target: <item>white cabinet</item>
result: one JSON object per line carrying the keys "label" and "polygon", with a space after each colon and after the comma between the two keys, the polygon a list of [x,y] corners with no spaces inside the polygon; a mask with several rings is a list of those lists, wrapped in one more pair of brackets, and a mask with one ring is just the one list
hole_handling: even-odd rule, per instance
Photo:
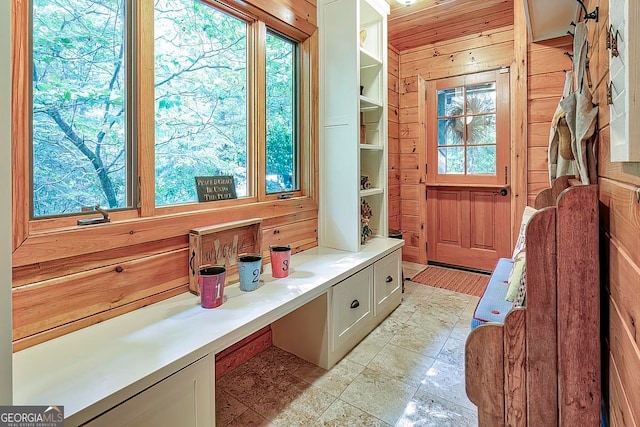
{"label": "white cabinet", "polygon": [[608,37],[609,43],[610,60],[609,64],[610,82],[608,88],[608,94],[610,106],[610,160],[617,162],[640,162],[640,125],[637,120],[640,115],[640,38],[638,27],[640,23],[640,6],[637,1],[629,0],[609,0],[609,21],[610,25]]}
{"label": "white cabinet", "polygon": [[[387,17],[390,6],[383,0],[318,0],[320,74],[320,180],[319,245],[356,252],[361,249],[361,207],[364,202],[371,208],[372,214],[368,224],[372,231],[371,236],[387,237]],[[367,184],[362,186],[362,177],[367,177]]]}
{"label": "white cabinet", "polygon": [[177,426],[192,427],[213,427],[215,423],[214,384],[214,359],[213,355],[208,355],[175,373],[84,425],[88,427],[173,427]]}
{"label": "white cabinet", "polygon": [[375,263],[374,268],[374,314],[376,318],[382,320],[401,303],[402,274],[401,265],[401,251],[396,251]]}
{"label": "white cabinet", "polygon": [[280,319],[272,324],[272,338],[275,345],[325,369],[329,369],[341,359],[366,336],[401,303],[401,250],[398,249],[335,285],[322,295]]}

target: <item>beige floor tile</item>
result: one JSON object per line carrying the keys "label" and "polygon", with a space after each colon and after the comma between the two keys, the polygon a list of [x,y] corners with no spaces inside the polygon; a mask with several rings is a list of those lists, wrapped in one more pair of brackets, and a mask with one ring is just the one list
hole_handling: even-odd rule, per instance
{"label": "beige floor tile", "polygon": [[216,387],[215,400],[216,422],[216,426],[223,427],[230,425],[234,419],[235,419],[248,409],[247,407],[238,400],[221,389]]}
{"label": "beige floor tile", "polygon": [[298,379],[298,382],[285,385],[280,385],[270,393],[265,395],[255,404],[250,407],[257,413],[277,425],[309,425],[311,420],[316,421],[329,406],[335,401],[335,397],[318,388],[308,384]]}
{"label": "beige floor tile", "polygon": [[402,329],[403,323],[396,320],[388,316],[384,321],[379,324],[367,337],[372,337],[381,341],[388,342],[394,337],[396,333]]}
{"label": "beige floor tile", "polygon": [[437,360],[440,360],[456,366],[464,366],[465,360],[465,341],[453,338],[449,338],[446,342],[440,353],[437,358]]}
{"label": "beige floor tile", "polygon": [[434,358],[437,356],[444,345],[450,334],[451,329],[442,325],[437,321],[433,323],[426,322],[426,324],[421,326],[406,324],[403,327],[388,343],[405,349],[417,353]]}
{"label": "beige floor tile", "polygon": [[387,344],[366,367],[412,386],[419,387],[427,372],[434,362],[434,359],[390,344]]}
{"label": "beige floor tile", "polygon": [[477,426],[477,417],[475,412],[423,391],[419,390],[408,405],[403,415],[396,425],[398,427],[472,427]]}
{"label": "beige floor tile", "polygon": [[410,279],[414,277],[428,267],[426,265],[405,261],[403,261],[402,264],[403,271],[405,279]]}
{"label": "beige floor tile", "polygon": [[420,388],[420,390],[431,395],[437,396],[462,406],[468,409],[475,410],[475,405],[467,398],[465,387],[464,366],[454,365],[442,360],[436,360],[428,372]]}
{"label": "beige floor tile", "polygon": [[423,284],[415,282],[409,281],[405,281],[405,296],[413,297],[422,299],[430,296],[436,288]]}
{"label": "beige floor tile", "polygon": [[400,417],[404,413],[405,407],[416,392],[417,388],[398,381],[380,373],[366,368],[347,388],[340,397],[340,399],[368,413],[373,416],[390,424],[394,424]]}
{"label": "beige floor tile", "polygon": [[328,408],[320,418],[321,425],[328,427],[362,426],[373,427],[385,427],[390,425],[345,402],[338,399]]}
{"label": "beige floor tile", "polygon": [[348,353],[345,357],[350,360],[361,365],[366,366],[378,353],[387,343],[384,339],[376,338],[377,337],[368,336],[360,342],[357,346]]}
{"label": "beige floor tile", "polygon": [[231,427],[265,427],[269,426],[269,422],[251,409],[248,409],[238,417],[231,422],[228,426]]}
{"label": "beige floor tile", "polygon": [[313,385],[336,397],[340,395],[346,388],[363,370],[364,366],[354,362],[346,358],[341,359],[332,369],[328,371],[310,363],[306,363],[296,370],[293,375],[308,383]]}
{"label": "beige floor tile", "polygon": [[465,342],[468,336],[471,331],[471,319],[464,319],[461,317],[452,330],[450,337],[451,338],[457,339]]}

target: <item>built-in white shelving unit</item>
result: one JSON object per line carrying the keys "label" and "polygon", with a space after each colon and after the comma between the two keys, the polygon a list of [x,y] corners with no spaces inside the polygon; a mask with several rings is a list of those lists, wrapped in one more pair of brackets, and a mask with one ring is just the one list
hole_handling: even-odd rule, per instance
{"label": "built-in white shelving unit", "polygon": [[[320,185],[319,230],[320,245],[354,252],[362,249],[360,212],[363,201],[370,205],[373,216],[368,222],[374,236],[387,237],[387,17],[389,13],[389,4],[383,0],[318,0],[318,16],[320,36]],[[368,187],[363,189],[360,182],[363,176],[368,177]]]}

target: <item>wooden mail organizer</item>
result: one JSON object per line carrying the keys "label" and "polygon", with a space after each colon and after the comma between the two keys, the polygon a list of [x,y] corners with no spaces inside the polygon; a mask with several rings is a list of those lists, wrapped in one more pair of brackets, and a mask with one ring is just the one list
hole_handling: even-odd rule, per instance
{"label": "wooden mail organizer", "polygon": [[601,375],[600,332],[600,307],[598,189],[595,185],[578,185],[563,189],[569,184],[567,178],[556,181],[553,189],[546,190],[537,197],[535,207],[539,209],[531,218],[526,229],[526,307],[511,310],[506,316],[503,323],[487,323],[476,328],[469,335],[466,344],[466,362],[465,371],[467,396],[478,408],[478,419],[480,427],[513,426],[600,426]]}
{"label": "wooden mail organizer", "polygon": [[[18,352],[14,354],[14,405],[64,405],[66,426],[124,426],[137,427],[166,425],[185,426],[213,426],[215,422],[215,368],[214,355],[275,321],[274,343],[328,368],[338,360],[401,302],[400,250],[404,242],[397,239],[373,238],[360,252],[348,252],[318,247],[292,255],[290,277],[274,280],[267,265],[263,274],[264,282],[256,291],[243,292],[233,283],[225,287],[225,302],[218,308],[206,310],[200,307],[199,298],[188,292]],[[305,342],[291,343],[288,336],[305,336]],[[291,323],[303,316],[307,325]]]}

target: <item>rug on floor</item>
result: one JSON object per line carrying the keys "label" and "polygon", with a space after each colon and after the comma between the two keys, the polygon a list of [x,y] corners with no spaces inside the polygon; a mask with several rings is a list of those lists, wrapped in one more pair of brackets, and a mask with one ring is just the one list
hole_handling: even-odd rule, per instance
{"label": "rug on floor", "polygon": [[428,266],[425,270],[413,277],[411,281],[420,283],[435,287],[442,288],[470,295],[481,297],[490,279],[490,275],[486,274],[464,271],[456,269],[436,266]]}

